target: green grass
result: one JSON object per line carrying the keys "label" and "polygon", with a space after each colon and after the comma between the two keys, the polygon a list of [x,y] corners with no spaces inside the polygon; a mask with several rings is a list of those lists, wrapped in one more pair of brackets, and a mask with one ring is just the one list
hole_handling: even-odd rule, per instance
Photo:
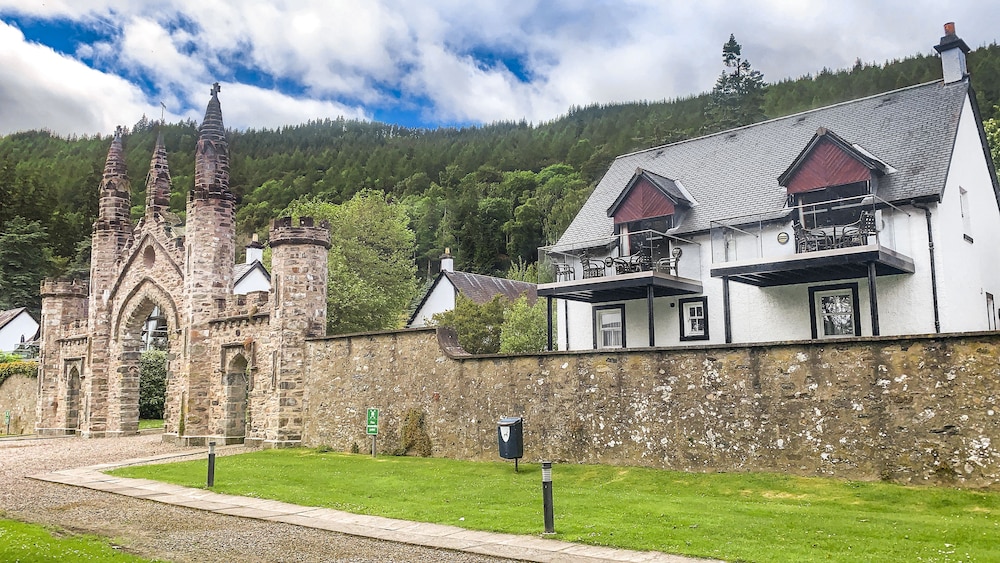
{"label": "green grass", "polygon": [[[692,474],[643,468],[558,464],[552,469],[556,538],[581,543],[745,561],[1000,561],[1000,493],[761,474]],[[516,475],[510,463],[477,463],[434,458],[384,457],[330,453],[302,449],[263,451],[217,458],[214,492],[281,500],[297,504],[516,534],[538,534],[543,530],[540,466],[524,464]],[[205,487],[207,461],[122,468],[111,472],[119,476],[148,478],[194,487]]]}
{"label": "green grass", "polygon": [[53,532],[42,526],[4,519],[0,519],[0,561],[13,562],[64,561],[136,562],[149,561],[117,550],[106,540],[91,536],[63,535],[59,532]]}
{"label": "green grass", "polygon": [[164,423],[163,419],[140,419],[138,426],[139,430],[150,429],[161,429],[164,427]]}

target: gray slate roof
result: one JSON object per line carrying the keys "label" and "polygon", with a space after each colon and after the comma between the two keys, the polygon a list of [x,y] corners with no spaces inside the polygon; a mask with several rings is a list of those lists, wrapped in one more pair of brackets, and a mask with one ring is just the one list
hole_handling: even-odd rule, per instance
{"label": "gray slate roof", "polygon": [[698,138],[620,156],[615,160],[590,197],[558,242],[557,246],[576,244],[612,235],[614,226],[607,212],[639,167],[678,182],[698,201],[672,232],[682,234],[710,229],[710,221],[781,209],[785,204],[786,190],[778,185],[778,177],[792,164],[820,127],[825,127],[850,143],[858,145],[894,168],[896,172],[880,178],[876,196],[893,203],[923,197],[940,197],[944,188],[961,111],[971,88],[966,80],[946,85],[938,81],[838,104]]}
{"label": "gray slate roof", "polygon": [[408,320],[406,325],[411,325],[415,320],[429,297],[442,279],[447,278],[457,292],[478,304],[488,303],[495,295],[502,294],[512,302],[519,298],[522,294],[526,295],[528,303],[532,305],[537,301],[537,289],[536,284],[464,272],[445,271],[440,273],[426,292]]}
{"label": "gray slate roof", "polygon": [[2,328],[8,324],[21,314],[22,312],[27,311],[25,307],[18,308],[0,311],[0,328]]}
{"label": "gray slate roof", "polygon": [[537,298],[536,284],[464,272],[442,272],[449,280],[459,293],[477,303],[482,304],[488,302],[496,295],[501,294],[511,301],[515,301],[522,294],[527,294],[528,304],[533,304]]}

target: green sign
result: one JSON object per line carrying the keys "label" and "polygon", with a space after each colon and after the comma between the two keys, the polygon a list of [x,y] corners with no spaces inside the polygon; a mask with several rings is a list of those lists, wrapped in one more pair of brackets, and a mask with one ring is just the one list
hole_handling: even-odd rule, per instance
{"label": "green sign", "polygon": [[372,408],[367,409],[366,421],[366,431],[368,435],[378,435],[378,409]]}
{"label": "green sign", "polygon": [[10,423],[11,415],[11,411],[7,410],[6,412],[5,410],[5,424],[9,424]]}

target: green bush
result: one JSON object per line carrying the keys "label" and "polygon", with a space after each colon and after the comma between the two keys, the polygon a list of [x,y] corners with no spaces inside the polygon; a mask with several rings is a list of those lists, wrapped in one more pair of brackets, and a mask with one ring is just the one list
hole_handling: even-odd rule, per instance
{"label": "green bush", "polygon": [[499,352],[503,354],[525,354],[541,352],[545,350],[547,346],[548,330],[546,321],[547,305],[545,301],[538,299],[534,305],[529,305],[526,297],[522,295],[504,311],[500,334],[500,343]]}
{"label": "green bush", "polygon": [[152,350],[143,353],[140,358],[139,414],[139,419],[162,419],[164,410],[166,375],[166,352],[162,351]]}
{"label": "green bush", "polygon": [[430,438],[426,430],[425,423],[425,413],[417,409],[411,409],[406,412],[402,432],[401,447],[403,451],[403,455],[414,454],[423,457],[429,457],[432,453],[432,447]]}
{"label": "green bush", "polygon": [[22,375],[30,377],[37,377],[38,369],[38,363],[34,361],[27,361],[18,360],[14,361],[7,361],[0,363],[0,385],[9,377],[16,375]]}

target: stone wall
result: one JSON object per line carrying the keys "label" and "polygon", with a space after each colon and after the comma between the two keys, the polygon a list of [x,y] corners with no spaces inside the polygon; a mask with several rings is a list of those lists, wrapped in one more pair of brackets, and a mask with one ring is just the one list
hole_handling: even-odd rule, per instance
{"label": "stone wall", "polygon": [[23,375],[13,375],[0,383],[0,433],[7,433],[4,415],[6,411],[11,411],[10,424],[10,435],[31,434],[35,433],[36,405],[38,394],[38,383],[37,378]]}
{"label": "stone wall", "polygon": [[408,410],[422,411],[435,456],[497,460],[496,424],[501,416],[524,416],[525,460],[551,459],[564,462],[641,465],[689,471],[765,471],[856,479],[980,487],[1000,481],[1000,368],[996,355],[1000,333],[856,339],[833,342],[800,342],[600,352],[569,352],[517,357],[461,357],[431,330],[417,330],[309,340],[306,355],[307,388],[304,445],[348,449],[356,443],[362,452],[371,446],[363,424],[366,407],[381,408],[379,451],[398,451],[400,428]]}

